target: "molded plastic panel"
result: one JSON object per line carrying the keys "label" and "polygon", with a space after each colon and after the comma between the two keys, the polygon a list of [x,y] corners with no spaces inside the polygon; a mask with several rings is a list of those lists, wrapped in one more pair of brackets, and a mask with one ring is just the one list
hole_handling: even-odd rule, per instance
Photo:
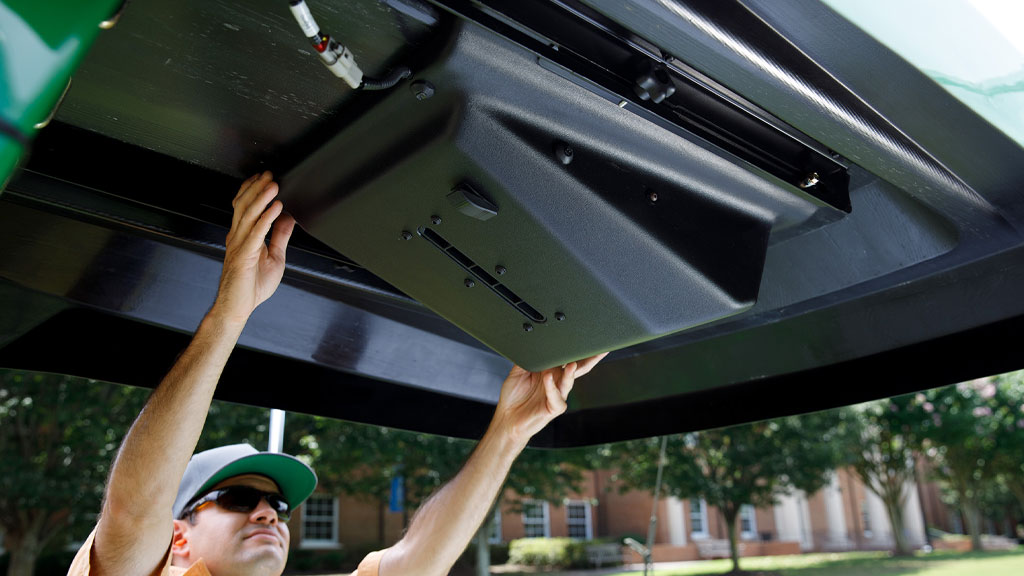
{"label": "molded plastic panel", "polygon": [[[610,349],[625,347],[745,311],[755,303],[772,226],[798,225],[821,209],[785,184],[698,139],[680,138],[537,65],[535,56],[472,25],[465,26],[442,63],[416,76],[437,87],[434,97],[420,102],[406,89],[397,89],[283,178],[283,202],[309,233],[350,257],[392,285],[420,301],[505,356],[530,369],[542,369]],[[495,216],[484,219],[468,214],[448,197],[460,186],[467,186],[497,208]]]}

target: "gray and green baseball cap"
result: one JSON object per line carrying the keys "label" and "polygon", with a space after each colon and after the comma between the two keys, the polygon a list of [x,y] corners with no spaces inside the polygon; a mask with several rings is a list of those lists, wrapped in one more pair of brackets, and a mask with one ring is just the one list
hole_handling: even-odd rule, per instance
{"label": "gray and green baseball cap", "polygon": [[174,518],[179,518],[188,505],[197,497],[203,494],[220,482],[231,477],[247,474],[256,474],[268,477],[277,484],[285,499],[294,510],[314,491],[318,479],[310,467],[293,456],[271,452],[260,452],[250,445],[244,443],[210,449],[193,455],[183,476],[173,508]]}

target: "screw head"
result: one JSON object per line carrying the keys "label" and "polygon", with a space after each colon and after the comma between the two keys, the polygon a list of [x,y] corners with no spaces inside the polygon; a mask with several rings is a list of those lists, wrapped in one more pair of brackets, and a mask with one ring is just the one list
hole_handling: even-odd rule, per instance
{"label": "screw head", "polygon": [[560,312],[556,312],[555,315],[555,319],[558,321],[564,321],[566,317],[564,313]]}
{"label": "screw head", "polygon": [[525,332],[532,332],[534,328],[532,324],[528,323],[523,323],[523,328]]}
{"label": "screw head", "polygon": [[568,165],[572,162],[574,155],[574,150],[570,145],[561,141],[555,142],[555,148],[554,150],[556,158],[564,165]]}
{"label": "screw head", "polygon": [[505,267],[501,265],[497,265],[494,270],[496,274],[500,275],[504,275],[507,271]]}
{"label": "screw head", "polygon": [[417,100],[422,101],[429,99],[435,94],[435,87],[430,83],[423,80],[419,80],[410,84],[410,89]]}
{"label": "screw head", "polygon": [[431,222],[435,225],[439,225],[443,222],[442,221],[441,217],[437,215],[432,215],[430,219],[431,219]]}
{"label": "screw head", "polygon": [[407,230],[403,230],[401,233],[401,238],[406,241],[410,240],[414,237],[413,236],[411,232]]}
{"label": "screw head", "polygon": [[650,191],[647,196],[648,200],[651,202],[657,202],[658,200],[658,195],[655,191]]}
{"label": "screw head", "polygon": [[470,278],[466,278],[464,281],[464,285],[468,288],[472,288],[476,285],[474,280]]}

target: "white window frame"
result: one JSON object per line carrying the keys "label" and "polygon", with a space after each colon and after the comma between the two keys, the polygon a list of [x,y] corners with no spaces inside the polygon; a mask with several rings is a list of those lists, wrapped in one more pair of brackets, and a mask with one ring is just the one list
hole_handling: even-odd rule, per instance
{"label": "white window frame", "polygon": [[861,520],[863,527],[863,536],[868,539],[872,539],[874,535],[872,527],[873,525],[873,520],[870,513],[870,509],[866,498],[861,501]]}
{"label": "white window frame", "polygon": [[[687,526],[692,540],[702,540],[710,538],[706,500],[692,498],[688,500],[689,515]],[[701,521],[702,531],[693,531],[693,522],[694,514],[693,503],[699,500],[699,509],[697,512]]]}
{"label": "white window frame", "polygon": [[584,511],[585,533],[584,540],[588,541],[593,539],[591,502],[587,500],[566,500],[566,512],[567,534],[571,533],[570,527],[573,523],[569,513],[569,506],[580,505],[584,506]]}
{"label": "white window frame", "polygon": [[502,543],[501,509],[496,507],[494,513],[492,531],[488,536],[488,542],[491,544],[498,544]]}
{"label": "white window frame", "polygon": [[[756,509],[751,505],[742,505],[740,511],[740,538],[746,540],[757,540],[758,538],[756,514]],[[749,519],[749,530],[742,530],[744,515],[747,515]]]}
{"label": "white window frame", "polygon": [[[307,515],[308,508],[304,502],[301,518],[300,525],[301,542],[300,549],[327,549],[340,548],[342,544],[338,541],[339,519],[339,501],[337,497],[324,494],[313,494],[307,502],[315,498],[320,499],[330,498],[332,505],[331,528],[332,536],[330,540],[319,538],[311,538],[306,536],[306,520],[312,517]],[[319,519],[324,517],[316,516]]]}
{"label": "white window frame", "polygon": [[524,536],[531,537],[526,534],[528,525],[535,525],[540,523],[533,519],[528,519],[525,509],[529,505],[533,505],[540,504],[543,514],[542,523],[543,521],[543,537],[548,538],[550,537],[550,523],[549,504],[547,501],[539,500],[524,500],[522,517],[524,529]]}

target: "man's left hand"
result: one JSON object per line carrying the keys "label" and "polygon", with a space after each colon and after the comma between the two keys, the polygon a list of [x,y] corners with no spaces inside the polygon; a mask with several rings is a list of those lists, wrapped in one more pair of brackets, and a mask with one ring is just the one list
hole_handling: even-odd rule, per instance
{"label": "man's left hand", "polygon": [[530,372],[518,366],[514,366],[503,385],[494,420],[496,424],[505,426],[512,439],[521,445],[525,445],[531,437],[545,427],[548,423],[567,409],[567,399],[576,379],[585,375],[602,359],[606,356],[607,352],[579,361],[538,372]]}

